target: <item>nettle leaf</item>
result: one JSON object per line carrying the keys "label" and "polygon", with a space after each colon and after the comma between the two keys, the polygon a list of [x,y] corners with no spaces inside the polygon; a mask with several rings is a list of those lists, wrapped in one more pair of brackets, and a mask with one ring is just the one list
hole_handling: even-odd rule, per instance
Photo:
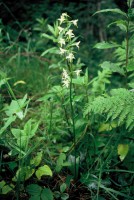
{"label": "nettle leaf", "polygon": [[0,182],[0,189],[2,189],[6,183],[4,180]]}
{"label": "nettle leaf", "polygon": [[26,187],[26,190],[30,195],[35,196],[40,196],[42,189],[39,185],[35,184],[31,184]]}
{"label": "nettle leaf", "polygon": [[5,185],[2,189],[2,194],[7,194],[12,191],[15,186],[12,184],[8,185]]}
{"label": "nettle leaf", "polygon": [[110,61],[104,61],[101,65],[101,66],[103,69],[107,69],[111,71],[112,72],[116,72],[122,75],[126,74],[125,73],[124,69],[119,66],[118,64],[109,62]]}
{"label": "nettle leaf", "polygon": [[127,144],[119,144],[117,150],[118,150],[118,154],[121,161],[123,161],[127,155],[129,150],[129,145]]}
{"label": "nettle leaf", "polygon": [[36,170],[36,174],[35,172],[37,178],[40,180],[42,176],[45,176],[43,175],[48,176],[52,176],[52,172],[49,166],[47,165],[43,165],[45,166],[40,167]]}
{"label": "nettle leaf", "polygon": [[127,17],[127,14],[119,9],[117,8],[113,9],[105,9],[95,12],[94,15],[100,13],[111,12],[120,14],[126,17]]}
{"label": "nettle leaf", "polygon": [[101,49],[108,49],[113,48],[121,46],[115,43],[110,43],[103,41],[104,42],[97,43],[94,47],[94,48]]}
{"label": "nettle leaf", "polygon": [[51,190],[47,188],[44,188],[41,194],[41,200],[53,200],[54,199],[53,194]]}

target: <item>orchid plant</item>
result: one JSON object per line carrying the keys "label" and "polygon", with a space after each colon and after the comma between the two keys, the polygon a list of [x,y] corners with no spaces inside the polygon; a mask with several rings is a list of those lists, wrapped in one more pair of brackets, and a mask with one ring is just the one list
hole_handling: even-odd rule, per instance
{"label": "orchid plant", "polygon": [[48,39],[53,40],[53,42],[57,44],[57,47],[52,48],[48,51],[43,52],[42,56],[43,56],[47,53],[54,53],[59,54],[61,58],[60,60],[64,61],[64,65],[62,65],[62,71],[61,78],[62,88],[68,90],[68,94],[70,105],[70,115],[71,117],[70,122],[70,126],[71,132],[73,136],[74,154],[75,161],[74,166],[74,177],[76,177],[76,147],[76,134],[75,119],[76,115],[75,110],[75,105],[74,96],[75,98],[74,89],[74,84],[73,80],[76,78],[80,78],[81,71],[80,67],[82,67],[75,64],[77,61],[75,54],[76,54],[76,50],[79,49],[80,41],[77,41],[78,37],[75,36],[73,28],[78,26],[78,20],[71,20],[70,16],[66,13],[62,13],[62,14],[53,27],[49,25],[48,28],[51,33],[52,33],[53,37],[44,33],[42,36]]}

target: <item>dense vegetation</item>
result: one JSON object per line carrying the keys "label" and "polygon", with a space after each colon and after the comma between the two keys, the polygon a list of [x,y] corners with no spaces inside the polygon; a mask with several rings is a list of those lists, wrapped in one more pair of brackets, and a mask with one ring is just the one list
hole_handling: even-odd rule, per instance
{"label": "dense vegetation", "polygon": [[[53,199],[106,200],[134,200],[134,190],[134,113],[134,15],[133,0],[128,0],[121,8],[117,8],[113,1],[108,0],[110,7],[105,2],[97,1],[77,2],[59,3],[53,2],[53,9],[50,9],[50,5],[49,1],[39,1],[39,4],[35,3],[31,4],[24,1],[21,5],[21,10],[17,2],[13,7],[9,0],[1,3],[2,9],[0,25],[0,107],[1,114],[0,133],[0,199],[55,200]],[[22,12],[21,17],[16,13],[15,15],[16,10]]]}

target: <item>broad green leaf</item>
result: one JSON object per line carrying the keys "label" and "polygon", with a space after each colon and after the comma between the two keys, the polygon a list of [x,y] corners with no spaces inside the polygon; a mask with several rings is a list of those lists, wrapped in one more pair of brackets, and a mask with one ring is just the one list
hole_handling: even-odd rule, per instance
{"label": "broad green leaf", "polygon": [[4,187],[5,184],[6,186],[6,182],[4,180],[0,182],[0,189]]}
{"label": "broad green leaf", "polygon": [[8,185],[5,185],[2,189],[2,194],[7,194],[11,191],[12,191],[15,186],[12,184]]}
{"label": "broad green leaf", "polygon": [[95,12],[94,15],[99,13],[103,13],[108,12],[117,13],[122,15],[126,17],[127,17],[127,14],[119,9],[117,8],[113,9],[105,9]]}
{"label": "broad green leaf", "polygon": [[94,47],[94,48],[101,49],[108,49],[112,48],[119,47],[119,45],[115,43],[110,43],[103,41],[104,42],[97,43]]}
{"label": "broad green leaf", "polygon": [[62,169],[64,161],[66,160],[66,155],[63,153],[61,153],[58,158],[57,160],[56,169],[55,167],[56,172],[60,172],[61,168]]}
{"label": "broad green leaf", "polygon": [[112,72],[116,72],[122,75],[126,74],[125,73],[124,69],[119,66],[117,65],[119,64],[108,62],[110,61],[104,61],[101,65],[102,68],[105,69],[110,70]]}
{"label": "broad green leaf", "polygon": [[35,169],[32,169],[28,166],[24,167],[23,167],[17,170],[16,175],[11,179],[15,182],[19,180],[20,181],[28,180],[34,173],[35,171]]}
{"label": "broad green leaf", "polygon": [[11,124],[11,123],[15,121],[16,120],[16,116],[11,115],[7,120],[4,125],[4,127],[2,127],[0,131],[0,136]]}
{"label": "broad green leaf", "polygon": [[29,200],[41,200],[40,196],[31,196]]}
{"label": "broad green leaf", "polygon": [[66,183],[64,183],[60,185],[60,191],[61,193],[65,192],[65,191],[67,187]]}
{"label": "broad green leaf", "polygon": [[118,148],[118,154],[121,161],[123,161],[127,155],[129,150],[129,145],[127,144],[119,144],[117,150]]}
{"label": "broad green leaf", "polygon": [[16,139],[21,137],[22,135],[22,131],[19,129],[12,128],[11,131],[13,135]]}
{"label": "broad green leaf", "polygon": [[31,184],[26,187],[26,190],[30,195],[35,196],[40,196],[42,189],[39,185],[35,184]]}
{"label": "broad green leaf", "polygon": [[111,123],[109,123],[101,124],[98,131],[101,132],[105,131],[109,131],[112,130],[112,129],[117,127],[117,124],[113,122]]}
{"label": "broad green leaf", "polygon": [[65,193],[62,193],[61,195],[61,199],[64,200],[70,199],[69,198],[69,194]]}
{"label": "broad green leaf", "polygon": [[51,190],[47,188],[44,188],[41,194],[41,200],[53,200],[54,198],[53,199],[53,194]]}
{"label": "broad green leaf", "polygon": [[43,152],[41,151],[42,152],[37,152],[37,154],[34,158],[30,160],[30,164],[36,166],[36,167],[40,164],[42,160]]}
{"label": "broad green leaf", "polygon": [[41,179],[41,177],[45,175],[46,176],[52,176],[52,172],[49,166],[47,165],[43,165],[45,166],[39,167],[36,171],[36,175],[39,180]]}

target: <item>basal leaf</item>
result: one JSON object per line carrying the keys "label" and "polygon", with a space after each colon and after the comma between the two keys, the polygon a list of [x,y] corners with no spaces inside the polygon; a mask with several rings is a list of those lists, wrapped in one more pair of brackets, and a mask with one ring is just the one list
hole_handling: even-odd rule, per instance
{"label": "basal leaf", "polygon": [[129,150],[129,145],[127,144],[119,144],[118,147],[118,154],[121,161],[123,161],[127,155]]}
{"label": "basal leaf", "polygon": [[39,185],[35,184],[31,184],[27,186],[26,190],[30,195],[35,196],[40,196],[42,189]]}
{"label": "basal leaf", "polygon": [[44,188],[41,194],[41,200],[53,200],[53,194],[51,190],[47,188]]}
{"label": "basal leaf", "polygon": [[44,165],[44,166],[38,168],[36,172],[36,175],[39,180],[41,179],[41,177],[45,175],[46,176],[52,176],[52,172],[49,166],[48,165]]}

